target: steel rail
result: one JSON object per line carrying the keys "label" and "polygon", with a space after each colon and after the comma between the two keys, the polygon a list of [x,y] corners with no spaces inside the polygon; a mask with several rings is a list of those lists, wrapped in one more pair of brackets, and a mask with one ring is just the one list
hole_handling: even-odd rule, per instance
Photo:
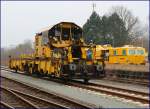
{"label": "steel rail", "polygon": [[3,107],[10,109],[15,109],[15,108],[6,103],[2,101],[0,101],[1,106],[5,106]]}
{"label": "steel rail", "polygon": [[120,78],[104,78],[107,80],[119,82],[126,83],[139,84],[140,85],[149,86],[149,80],[142,81],[140,80],[134,79]]}
{"label": "steel rail", "polygon": [[80,84],[73,83],[69,83],[70,85],[76,87],[85,89],[97,92],[102,93],[109,94],[107,95],[117,96],[117,97],[129,99],[134,101],[138,101],[145,104],[149,104],[149,99],[141,98],[143,97],[138,97],[130,95],[126,95],[126,94],[114,91],[104,89],[100,88],[95,88],[92,86],[88,86]]}
{"label": "steel rail", "polygon": [[89,83],[89,85],[99,87],[110,89],[120,91],[134,94],[143,96],[147,96],[148,98],[149,94],[149,93],[137,91],[123,88],[116,87],[105,85],[92,83]]}

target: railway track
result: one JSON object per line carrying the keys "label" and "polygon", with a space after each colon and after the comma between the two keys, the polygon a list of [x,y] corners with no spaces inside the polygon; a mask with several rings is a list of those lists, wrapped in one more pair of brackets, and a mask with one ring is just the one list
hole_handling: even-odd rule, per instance
{"label": "railway track", "polygon": [[10,109],[16,109],[6,103],[2,101],[0,101],[0,108],[4,109],[2,108],[7,109],[5,108]]}
{"label": "railway track", "polygon": [[[63,108],[67,109],[70,108],[63,105],[53,102],[46,100],[36,96],[30,95],[32,94],[27,94],[23,92],[18,91],[11,88],[7,88],[3,86],[1,88],[3,93],[7,94],[5,92],[5,91],[10,93],[10,94],[14,95],[19,98],[21,98],[21,100],[25,102],[22,103],[24,104],[20,106],[13,105],[13,107],[17,108],[21,107],[30,108],[38,109],[43,108],[50,108],[48,107],[55,108]],[[7,95],[6,97],[8,97]],[[16,102],[18,102],[17,100]],[[20,103],[18,104],[20,105]]]}
{"label": "railway track", "polygon": [[1,97],[2,95],[1,99],[1,103],[5,106],[3,107],[7,107],[11,108],[9,107],[13,108],[11,107],[19,108],[23,107],[28,108],[33,108],[37,109],[37,107],[33,104],[27,100],[23,98],[17,94],[10,90],[1,86]]}
{"label": "railway track", "polygon": [[[124,83],[129,83],[137,85],[141,85],[144,86],[142,85],[147,86],[149,87],[149,80],[133,79],[125,78],[112,78],[108,77],[110,78],[107,77],[102,79],[105,80],[114,81]],[[5,69],[5,70],[9,68],[7,67],[1,66],[1,68]],[[9,70],[8,69],[8,71],[9,71]]]}
{"label": "railway track", "polygon": [[100,87],[108,89],[116,90],[117,91],[126,92],[132,94],[139,95],[147,97],[149,96],[149,93],[142,92],[133,90],[131,90],[123,88],[116,87],[105,85],[92,83],[88,83],[93,86]]}
{"label": "railway track", "polygon": [[134,91],[132,90],[122,89],[114,87],[105,86],[103,85],[95,84],[91,83],[90,85],[86,85],[74,83],[70,83],[70,85],[76,87],[86,89],[88,90],[97,92],[102,93],[109,95],[116,96],[120,98],[124,98],[128,100],[132,100],[134,102],[139,102],[143,104],[149,104],[149,94],[147,93]]}
{"label": "railway track", "polygon": [[143,104],[149,104],[149,95],[148,93],[140,92],[132,90],[124,89],[116,87],[110,86],[101,85],[101,84],[90,83],[86,85],[78,81],[78,82],[76,81],[72,81],[74,82],[69,82],[65,84],[73,87],[76,87],[88,90],[93,91],[100,93],[103,93],[109,95],[116,96],[120,98],[124,98],[128,100],[132,100],[134,102],[139,102]]}
{"label": "railway track", "polygon": [[11,91],[21,96],[22,98],[30,100],[34,104],[36,104],[38,108],[49,108],[47,107],[56,108],[92,108],[95,106],[93,105],[92,105],[81,102],[71,99],[67,98],[69,97],[62,96],[52,92],[50,93],[43,91],[40,89],[33,87],[30,86],[24,83],[11,79],[5,77],[1,77],[2,82],[2,86],[4,86],[1,88],[6,88]]}
{"label": "railway track", "polygon": [[[110,78],[107,77],[102,79],[105,80],[114,81],[124,83],[129,83],[137,85],[141,85],[144,86],[142,85],[147,86],[149,87],[149,80],[133,79],[125,78],[112,78],[108,77]],[[9,67],[1,67],[5,69]]]}

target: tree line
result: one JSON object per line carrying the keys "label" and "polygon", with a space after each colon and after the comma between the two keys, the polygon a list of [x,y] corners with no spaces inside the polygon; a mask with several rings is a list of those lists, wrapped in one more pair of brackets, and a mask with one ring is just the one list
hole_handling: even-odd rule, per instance
{"label": "tree line", "polygon": [[18,46],[6,48],[1,48],[1,65],[7,65],[8,63],[9,57],[10,55],[13,59],[13,57],[18,57],[22,54],[30,54],[34,52],[33,43],[31,40],[26,40],[21,44],[16,45]]}

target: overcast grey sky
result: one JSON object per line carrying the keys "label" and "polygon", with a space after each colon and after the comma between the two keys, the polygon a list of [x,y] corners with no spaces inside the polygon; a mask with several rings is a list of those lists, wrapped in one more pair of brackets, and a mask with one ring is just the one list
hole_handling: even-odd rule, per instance
{"label": "overcast grey sky", "polygon": [[[61,21],[72,21],[81,26],[84,24],[91,14],[92,12],[92,1],[40,1],[24,1],[26,2],[20,1],[2,1],[1,4],[1,46],[4,47],[8,47],[16,45],[23,42],[26,39],[30,39],[34,41],[34,36],[37,31],[44,27],[49,26],[47,25],[52,25]],[[108,13],[109,12],[111,7],[114,6],[120,5],[126,7],[130,10],[132,11],[133,15],[138,17],[139,19],[143,24],[148,23],[149,17],[148,19],[149,13],[149,2],[147,1],[93,1],[96,5],[96,12],[101,16]]]}

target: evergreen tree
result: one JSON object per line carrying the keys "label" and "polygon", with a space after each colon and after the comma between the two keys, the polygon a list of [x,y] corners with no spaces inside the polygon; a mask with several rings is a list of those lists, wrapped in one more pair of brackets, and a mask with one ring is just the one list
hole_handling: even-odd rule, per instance
{"label": "evergreen tree", "polygon": [[90,17],[84,25],[83,28],[84,40],[85,38],[86,42],[90,42],[92,40],[96,43],[100,41],[99,39],[101,38],[99,38],[101,34],[100,35],[101,31],[101,20],[98,14],[94,11]]}
{"label": "evergreen tree", "polygon": [[109,35],[112,40],[111,43],[112,41],[113,46],[120,46],[125,45],[128,40],[128,33],[125,27],[125,24],[124,23],[117,14],[118,13],[113,13],[109,18],[108,22],[109,34]]}
{"label": "evergreen tree", "polygon": [[125,44],[129,41],[128,31],[126,30],[124,22],[120,18],[117,14],[118,13],[113,13],[112,15],[108,17],[104,15],[104,17],[103,15],[101,19],[100,16],[94,11],[90,17],[84,25],[83,28],[84,40],[85,38],[86,42],[90,42],[90,40],[93,40],[94,43],[99,44],[112,44],[114,46],[121,46]]}
{"label": "evergreen tree", "polygon": [[109,29],[110,31],[109,26],[109,18],[108,17],[104,15],[102,18],[101,29],[101,34],[103,37],[101,39],[102,42],[100,43],[105,44],[110,44],[111,41],[109,37],[109,32],[110,34]]}

